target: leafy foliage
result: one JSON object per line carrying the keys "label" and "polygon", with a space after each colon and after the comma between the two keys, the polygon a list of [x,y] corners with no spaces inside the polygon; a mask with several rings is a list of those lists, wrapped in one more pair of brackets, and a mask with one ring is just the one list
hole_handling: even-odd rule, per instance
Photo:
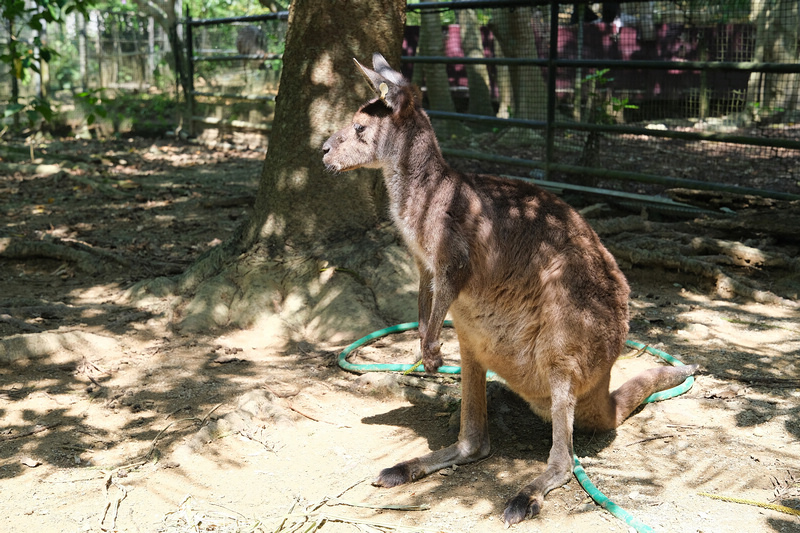
{"label": "leafy foliage", "polygon": [[[9,22],[10,34],[8,47],[0,56],[0,63],[5,63],[14,78],[24,84],[30,83],[33,73],[41,73],[41,63],[50,61],[59,54],[41,36],[48,24],[60,24],[64,22],[64,16],[76,10],[84,14],[93,0],[39,0],[33,5],[22,0],[0,0],[0,16]],[[3,113],[5,118],[16,115],[25,117],[32,128],[41,118],[48,122],[53,116],[53,110],[47,98],[43,96],[33,96],[25,102],[20,102],[16,94]],[[29,41],[21,39],[21,32],[27,29],[33,31],[33,38]]]}

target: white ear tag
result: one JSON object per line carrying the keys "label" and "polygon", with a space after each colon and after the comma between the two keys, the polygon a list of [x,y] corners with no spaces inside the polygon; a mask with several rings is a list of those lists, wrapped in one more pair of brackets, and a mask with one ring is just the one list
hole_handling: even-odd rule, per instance
{"label": "white ear tag", "polygon": [[381,82],[379,86],[380,94],[380,99],[386,103],[386,102],[385,98],[388,93],[388,86],[385,82]]}

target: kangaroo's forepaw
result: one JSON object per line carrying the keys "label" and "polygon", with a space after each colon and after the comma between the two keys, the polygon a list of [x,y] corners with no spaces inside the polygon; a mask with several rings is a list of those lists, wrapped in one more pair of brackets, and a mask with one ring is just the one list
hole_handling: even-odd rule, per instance
{"label": "kangaroo's forepaw", "polygon": [[541,503],[539,499],[532,499],[525,494],[521,493],[508,501],[503,517],[506,528],[507,527],[521,522],[527,518],[537,516],[541,510]]}
{"label": "kangaroo's forepaw", "polygon": [[424,366],[426,372],[431,373],[436,372],[437,369],[443,365],[443,359],[440,352],[441,346],[438,342],[434,345],[428,346],[427,348],[422,350],[422,358]]}
{"label": "kangaroo's forepaw", "polygon": [[410,465],[403,463],[401,463],[392,467],[383,469],[372,483],[373,486],[389,488],[404,484],[414,480],[414,476]]}

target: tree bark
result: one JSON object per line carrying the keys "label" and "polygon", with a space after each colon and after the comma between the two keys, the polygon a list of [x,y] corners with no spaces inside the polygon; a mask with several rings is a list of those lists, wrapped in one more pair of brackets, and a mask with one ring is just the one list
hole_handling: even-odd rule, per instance
{"label": "tree bark", "polygon": [[[505,57],[512,58],[534,58],[538,56],[533,30],[533,14],[532,9],[519,7],[514,10],[500,9],[495,10],[492,18],[491,27],[494,34],[501,45]],[[536,120],[544,120],[546,113],[545,105],[546,97],[546,89],[543,74],[538,66],[508,66],[513,90],[513,118]]]}
{"label": "tree bark", "polygon": [[380,174],[372,169],[336,177],[325,171],[321,158],[321,145],[334,131],[351,120],[353,113],[373,95],[354,65],[353,58],[369,62],[373,52],[380,51],[396,66],[399,62],[405,11],[398,0],[343,2],[324,10],[313,0],[301,0],[292,4],[279,92],[277,99],[270,148],[262,174],[253,217],[245,229],[243,243],[249,246],[258,239],[279,240],[302,246],[340,239],[374,226],[385,214],[386,201]]}
{"label": "tree bark", "polygon": [[414,270],[406,252],[400,247],[394,234],[386,231],[387,203],[382,177],[378,170],[360,170],[334,176],[323,167],[321,147],[327,136],[351,121],[354,111],[374,95],[354,64],[353,57],[368,64],[374,51],[381,53],[398,67],[406,9],[404,0],[342,0],[324,6],[317,0],[296,0],[291,4],[282,73],[270,142],[253,211],[234,237],[202,257],[176,280],[157,280],[134,288],[130,293],[133,300],[146,301],[156,293],[174,297],[170,305],[177,310],[176,328],[201,331],[216,327],[257,327],[277,343],[294,340],[346,340],[386,325],[387,320],[415,317]]}
{"label": "tree bark", "polygon": [[[469,113],[489,116],[494,115],[491,98],[491,91],[489,74],[486,65],[468,64],[466,68],[469,91]],[[484,53],[479,21],[475,10],[470,9],[457,11],[463,50],[465,57],[476,58],[484,58]]]}
{"label": "tree bark", "polygon": [[[756,42],[753,61],[783,63],[796,63],[800,58],[800,6],[796,0],[753,0],[751,8],[751,18],[756,28]],[[757,72],[751,74],[748,86],[748,101],[754,112],[766,116],[785,110],[796,109],[800,95],[800,73],[761,73]]]}

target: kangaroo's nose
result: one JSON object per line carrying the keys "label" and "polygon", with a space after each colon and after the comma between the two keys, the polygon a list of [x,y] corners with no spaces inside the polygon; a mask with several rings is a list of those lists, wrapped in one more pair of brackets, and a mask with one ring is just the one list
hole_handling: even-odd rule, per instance
{"label": "kangaroo's nose", "polygon": [[326,155],[331,151],[332,147],[328,140],[323,145],[322,150],[324,155],[325,154]]}

